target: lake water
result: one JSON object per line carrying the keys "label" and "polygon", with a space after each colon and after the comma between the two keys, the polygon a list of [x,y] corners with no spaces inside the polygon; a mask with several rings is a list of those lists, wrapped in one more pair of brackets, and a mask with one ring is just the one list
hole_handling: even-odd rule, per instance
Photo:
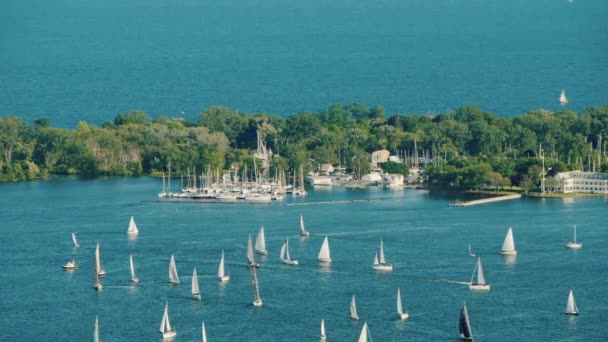
{"label": "lake water", "polygon": [[[456,341],[458,337],[457,318],[462,303],[466,301],[476,341],[607,341],[605,318],[608,312],[606,203],[607,198],[553,199],[524,199],[472,207],[447,207],[454,199],[420,190],[347,189],[339,187],[312,191],[306,199],[285,199],[284,204],[345,200],[369,200],[365,202],[313,205],[188,204],[145,202],[141,200],[156,200],[161,180],[143,177],[81,180],[67,178],[0,185],[0,254],[4,267],[0,273],[3,340],[90,341],[96,314],[99,318],[102,341],[160,341],[158,330],[166,300],[169,304],[171,320],[178,333],[177,341],[200,340],[200,324],[204,319],[210,341],[318,341],[320,320],[325,319],[329,341],[355,341],[365,320],[375,341]],[[245,263],[247,234],[256,234],[262,224],[265,228],[269,254],[258,273],[264,307],[254,310],[250,275]],[[476,260],[467,255],[468,243],[482,258],[486,278],[493,288],[489,293],[474,293],[461,283],[469,281]],[[95,242],[100,241],[102,262],[108,273],[101,293],[93,289],[92,269]],[[396,267],[392,273],[380,274],[370,267],[380,238],[384,239],[387,259]],[[513,227],[518,254],[513,260],[497,254],[509,225]],[[333,262],[328,270],[321,268],[315,260],[324,235],[329,236]],[[302,263],[298,266],[283,266],[278,257],[280,244],[289,236],[292,256]],[[222,248],[226,254],[227,268],[233,279],[221,286],[215,277]],[[409,321],[395,321],[396,289],[400,286],[404,303],[411,315]],[[189,298],[192,268],[196,267],[203,299],[198,303]],[[168,282],[169,255],[174,254],[182,284],[174,288]],[[571,319],[564,314],[569,289],[573,289],[581,314]],[[568,250],[564,245],[572,236],[572,224],[577,224],[582,250]],[[130,215],[134,215],[141,234],[134,241],[127,238],[126,230]],[[348,306],[353,292],[357,298],[360,322],[349,321]],[[130,286],[128,255],[133,253],[140,285]],[[298,236],[298,215],[303,214],[311,236],[303,239]],[[63,272],[60,266],[74,256],[81,268],[74,272]],[[74,251],[69,234],[77,230],[82,248]]]}
{"label": "lake water", "polygon": [[213,104],[221,104],[242,111],[288,115],[299,111],[324,109],[333,104],[358,102],[383,105],[389,113],[435,113],[456,108],[464,104],[476,104],[499,115],[507,117],[535,108],[559,109],[558,98],[562,87],[566,90],[571,103],[566,107],[577,111],[589,105],[606,104],[608,97],[608,0],[509,0],[388,0],[366,1],[344,0],[325,1],[235,0],[220,1],[198,0],[7,0],[0,3],[0,115],[17,114],[28,121],[47,116],[55,126],[74,127],[82,119],[99,125],[114,118],[117,113],[139,108],[154,116],[182,116],[197,120],[201,111]]}

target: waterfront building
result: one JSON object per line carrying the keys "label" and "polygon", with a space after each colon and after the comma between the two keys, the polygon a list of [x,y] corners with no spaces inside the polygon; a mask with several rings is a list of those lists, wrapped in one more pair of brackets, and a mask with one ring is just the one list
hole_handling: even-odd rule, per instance
{"label": "waterfront building", "polygon": [[594,172],[588,172],[577,170],[573,171],[563,172],[557,174],[553,179],[547,178],[542,180],[541,188],[543,188],[548,192],[571,193],[575,192],[586,193],[601,193],[608,194],[608,173]]}

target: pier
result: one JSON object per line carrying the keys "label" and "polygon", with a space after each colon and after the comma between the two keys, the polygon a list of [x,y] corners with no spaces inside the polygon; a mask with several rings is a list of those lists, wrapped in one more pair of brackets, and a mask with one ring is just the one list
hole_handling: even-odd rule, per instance
{"label": "pier", "polygon": [[450,202],[449,206],[454,206],[463,207],[476,205],[496,202],[517,199],[522,197],[523,196],[519,194],[513,194],[511,195],[506,195],[494,197],[475,200],[459,202],[451,203]]}

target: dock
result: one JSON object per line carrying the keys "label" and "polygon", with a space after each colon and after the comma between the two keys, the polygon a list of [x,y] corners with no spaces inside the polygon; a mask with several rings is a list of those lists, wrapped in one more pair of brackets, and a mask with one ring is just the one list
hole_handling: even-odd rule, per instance
{"label": "dock", "polygon": [[511,195],[506,195],[487,198],[475,200],[459,202],[450,203],[449,206],[454,206],[463,207],[476,205],[496,202],[517,199],[522,197],[522,195],[520,194],[513,194]]}

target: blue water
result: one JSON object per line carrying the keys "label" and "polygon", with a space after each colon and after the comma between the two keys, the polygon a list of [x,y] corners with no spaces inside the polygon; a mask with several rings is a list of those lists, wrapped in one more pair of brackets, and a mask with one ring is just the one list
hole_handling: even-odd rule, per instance
{"label": "blue water", "polygon": [[[95,318],[98,313],[103,341],[159,341],[158,329],[166,299],[179,341],[200,340],[200,324],[204,319],[210,341],[317,341],[321,318],[325,320],[330,341],[355,341],[365,320],[375,341],[457,341],[457,319],[460,307],[466,300],[476,341],[606,341],[605,318],[608,313],[608,271],[604,263],[608,257],[605,198],[554,200],[524,199],[467,208],[447,207],[454,198],[435,196],[420,190],[393,191],[376,189],[356,190],[335,187],[330,191],[312,191],[307,198],[284,203],[363,199],[377,199],[367,202],[315,205],[224,205],[141,202],[155,199],[161,181],[152,178],[81,180],[61,178],[55,180],[0,185],[0,257],[3,261],[0,322],[5,332],[0,340],[90,341]],[[244,262],[247,234],[255,234],[262,223],[265,227],[269,254],[258,274],[264,307],[253,310],[250,276]],[[493,289],[488,293],[474,293],[456,281],[469,281],[476,260],[467,255],[468,242],[482,258],[486,277]],[[102,261],[108,273],[101,293],[93,290],[92,261],[96,242],[100,240]],[[387,258],[396,267],[393,273],[379,274],[370,269],[379,239],[384,238]],[[519,254],[513,261],[497,254],[508,227],[512,225]],[[329,269],[322,269],[315,260],[324,235],[328,235],[334,262]],[[300,260],[301,266],[284,266],[278,259],[280,244],[289,236],[292,256]],[[226,251],[227,268],[233,279],[221,286],[215,276],[222,248]],[[396,288],[401,287],[405,307],[411,312],[409,321],[395,321]],[[190,275],[196,266],[203,298],[201,303],[190,300]],[[567,294],[573,288],[581,315],[570,319],[564,314]],[[182,284],[176,287],[168,285],[168,260],[174,253]],[[565,248],[575,223],[584,246],[577,252]],[[130,242],[125,234],[130,215],[134,215],[141,232],[136,240]],[[131,287],[127,258],[132,252],[141,284]],[[355,293],[361,322],[351,322],[347,316],[351,294]],[[300,239],[298,235],[298,214],[303,213],[312,237]],[[60,266],[74,255],[82,268],[74,272],[63,272]],[[70,233],[77,230],[82,249],[73,250]]]}
{"label": "blue water", "polygon": [[559,92],[565,87],[570,101],[569,108],[577,111],[589,105],[606,104],[608,97],[608,2],[604,0],[509,0],[386,0],[370,1],[336,0],[283,1],[277,0],[128,0],[9,0],[0,2],[0,115],[15,114],[29,120],[47,116],[55,126],[74,127],[81,119],[98,124],[112,119],[119,112],[140,108],[153,116],[181,116],[196,120],[202,110],[214,104],[222,104],[241,111],[286,115],[300,111],[326,109],[330,104],[358,102],[383,105],[389,113],[437,113],[466,104],[476,104],[505,118],[535,108],[558,109]]}

